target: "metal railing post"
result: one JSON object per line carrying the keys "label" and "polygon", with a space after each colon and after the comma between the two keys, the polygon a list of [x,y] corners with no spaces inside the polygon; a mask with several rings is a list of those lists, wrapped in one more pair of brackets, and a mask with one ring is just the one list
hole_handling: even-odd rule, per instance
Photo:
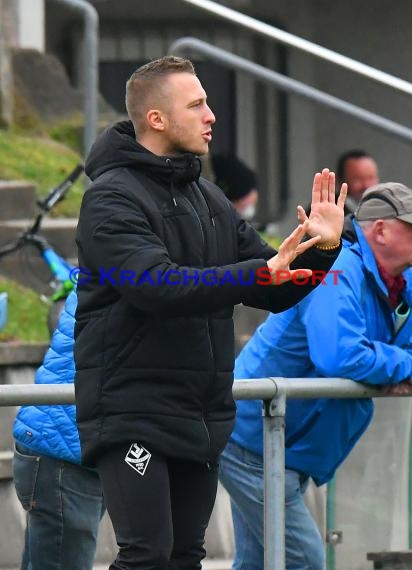
{"label": "metal railing post", "polygon": [[285,570],[285,425],[286,395],[284,391],[280,391],[273,400],[263,400],[264,432],[264,570]]}
{"label": "metal railing post", "polygon": [[326,566],[327,570],[335,570],[336,566],[336,541],[332,540],[332,534],[336,524],[335,502],[336,488],[336,481],[334,477],[327,485],[327,500],[326,523],[327,540],[326,543]]}

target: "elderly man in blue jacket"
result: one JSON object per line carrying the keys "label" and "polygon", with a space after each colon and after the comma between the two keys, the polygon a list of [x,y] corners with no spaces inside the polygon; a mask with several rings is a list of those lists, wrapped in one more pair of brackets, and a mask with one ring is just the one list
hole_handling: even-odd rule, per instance
{"label": "elderly man in blue jacket", "polygon": [[[92,570],[99,523],[104,510],[101,483],[95,470],[80,466],[80,444],[75,418],[75,405],[50,405],[46,406],[24,406],[19,410],[14,425],[15,451],[13,464],[15,488],[20,501],[27,514],[26,536],[21,570],[43,570],[47,569],[72,570]],[[35,384],[57,384],[74,383],[73,334],[77,301],[76,293],[72,292],[68,298],[42,365],[36,372]]]}
{"label": "elderly man in blue jacket", "polygon": [[[346,243],[325,282],[297,305],[282,313],[269,315],[236,359],[235,378],[290,377],[343,377],[381,387],[391,394],[411,391],[412,360],[412,190],[399,183],[384,183],[372,187],[365,192],[354,216],[348,223]],[[288,400],[286,413],[285,452],[286,476],[286,570],[324,570],[324,548],[320,534],[303,500],[303,495],[310,477],[318,486],[327,483],[367,428],[373,413],[372,399],[322,399],[311,400]],[[236,424],[229,443],[221,458],[220,478],[231,496],[236,545],[234,570],[261,570],[263,566],[263,436],[261,401],[238,401]]]}

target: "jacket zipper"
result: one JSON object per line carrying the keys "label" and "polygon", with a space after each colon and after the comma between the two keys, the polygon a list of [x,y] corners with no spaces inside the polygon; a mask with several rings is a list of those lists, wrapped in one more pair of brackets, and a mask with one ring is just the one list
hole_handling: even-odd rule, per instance
{"label": "jacket zipper", "polygon": [[[200,218],[196,210],[192,204],[191,203],[189,199],[184,196],[182,196],[185,202],[187,202],[189,206],[193,212],[198,223],[200,229],[202,240],[203,250],[204,254],[205,254],[205,250],[206,242],[204,233]],[[204,256],[205,259],[205,255]]]}
{"label": "jacket zipper", "polygon": [[[206,242],[203,229],[201,222],[201,221],[197,212],[193,205],[191,204],[190,200],[185,197],[184,196],[184,200],[188,203],[196,218],[200,228],[202,238],[203,250],[204,253],[203,258],[204,263],[206,260],[205,250]],[[209,343],[210,353],[211,358],[213,363],[214,363],[214,354],[212,342],[211,338],[210,327],[209,319],[207,319],[207,327]],[[214,366],[213,368],[213,373],[214,371]]]}
{"label": "jacket zipper", "polygon": [[[206,260],[206,251],[205,253],[206,241],[202,224],[199,216],[196,210],[190,201],[186,196],[182,196],[187,203],[194,214],[199,226],[201,234],[204,256],[204,263]],[[209,346],[210,356],[212,364],[212,372],[213,376],[215,375],[214,354],[211,334],[210,329],[210,323],[208,318],[207,321],[207,327]],[[211,441],[210,434],[205,421],[204,414],[202,417],[202,422],[206,432],[207,436],[209,451],[209,456],[211,451]],[[208,457],[206,461],[206,465],[209,470],[211,469],[212,465],[210,457]],[[215,227],[215,223],[213,217],[211,217],[212,226]]]}
{"label": "jacket zipper", "polygon": [[[204,254],[204,262],[206,258],[205,253],[206,242],[204,233],[200,218],[196,210],[192,204],[189,199],[184,196],[184,200],[188,203],[190,208],[193,212],[198,223],[200,229]],[[211,467],[211,461],[210,457],[211,447],[211,440],[209,431],[206,424],[204,414],[202,417],[202,423],[204,427],[207,437],[209,451],[208,456],[206,460],[206,466],[210,471]],[[207,327],[209,346],[210,356],[213,366],[212,373],[215,374],[214,367],[214,354],[212,341],[211,336],[209,319],[207,319]],[[213,221],[213,227],[214,225],[214,219]]]}

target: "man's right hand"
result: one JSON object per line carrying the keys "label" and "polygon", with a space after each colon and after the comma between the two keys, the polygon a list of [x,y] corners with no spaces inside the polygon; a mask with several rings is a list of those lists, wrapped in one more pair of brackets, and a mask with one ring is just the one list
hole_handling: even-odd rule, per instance
{"label": "man's right hand", "polygon": [[282,243],[279,248],[277,255],[266,261],[272,276],[272,284],[278,285],[291,280],[294,276],[296,279],[310,277],[313,271],[309,269],[297,269],[291,270],[290,265],[295,259],[299,255],[320,241],[321,236],[316,236],[304,242],[301,242],[308,228],[309,221],[307,219],[303,224],[299,225]]}

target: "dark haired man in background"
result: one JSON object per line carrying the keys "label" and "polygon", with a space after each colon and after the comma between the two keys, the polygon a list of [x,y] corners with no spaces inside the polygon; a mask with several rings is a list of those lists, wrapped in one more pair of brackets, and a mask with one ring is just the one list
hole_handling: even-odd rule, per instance
{"label": "dark haired man in background", "polygon": [[336,176],[337,180],[340,184],[346,182],[348,186],[348,192],[345,204],[345,215],[353,214],[363,194],[366,189],[379,183],[379,174],[376,162],[369,154],[362,150],[354,149],[343,153],[338,159],[336,169]]}

